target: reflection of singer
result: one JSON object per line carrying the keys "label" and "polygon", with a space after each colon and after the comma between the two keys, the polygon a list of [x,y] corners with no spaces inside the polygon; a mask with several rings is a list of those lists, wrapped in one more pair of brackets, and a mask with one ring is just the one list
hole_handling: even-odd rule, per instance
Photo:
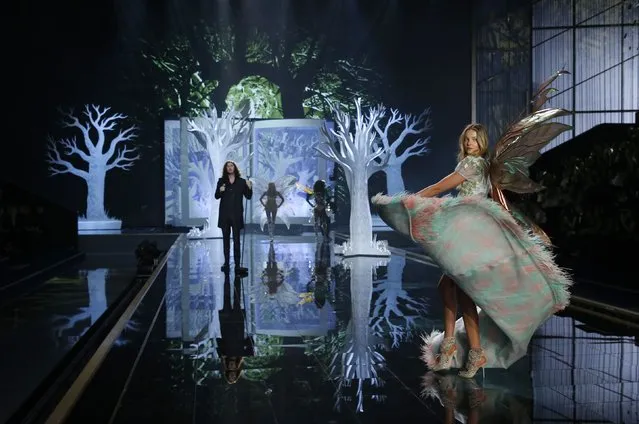
{"label": "reflection of singer", "polygon": [[[218,348],[218,354],[222,361],[223,372],[226,380],[229,384],[233,384],[237,382],[241,375],[244,356],[254,356],[254,350],[251,338],[245,336],[245,314],[241,304],[241,294],[242,286],[240,277],[236,274],[232,289],[230,282],[230,275],[226,271],[224,282],[224,302],[223,307],[219,312],[219,317],[221,334],[221,338],[217,338]],[[231,290],[233,290],[233,299],[231,303]]]}
{"label": "reflection of singer", "polygon": [[[267,218],[269,235],[271,239],[274,237],[274,231],[277,212],[284,202],[284,198],[278,190],[277,192],[276,186],[274,182],[269,182],[268,185],[267,191],[262,194],[260,201],[264,208]],[[281,202],[277,205],[277,200],[278,196]],[[264,200],[266,197],[266,203]]]}
{"label": "reflection of singer", "polygon": [[241,273],[246,273],[248,269],[241,267],[240,229],[244,228],[244,222],[243,218],[244,212],[242,195],[248,199],[252,198],[252,183],[242,178],[238,166],[232,161],[228,161],[223,165],[224,172],[222,177],[218,179],[215,194],[215,199],[220,199],[218,227],[221,228],[223,235],[224,257],[225,261],[222,270],[226,272],[229,268],[230,248],[230,237],[231,229],[233,232],[235,271]]}

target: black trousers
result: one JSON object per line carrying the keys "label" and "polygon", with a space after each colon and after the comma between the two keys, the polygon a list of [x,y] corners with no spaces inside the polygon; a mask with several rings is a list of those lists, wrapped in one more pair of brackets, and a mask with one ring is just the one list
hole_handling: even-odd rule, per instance
{"label": "black trousers", "polygon": [[230,254],[230,244],[231,230],[233,234],[234,256],[235,265],[240,267],[241,259],[240,232],[240,225],[237,221],[229,220],[222,225],[223,244],[225,264],[229,264]]}

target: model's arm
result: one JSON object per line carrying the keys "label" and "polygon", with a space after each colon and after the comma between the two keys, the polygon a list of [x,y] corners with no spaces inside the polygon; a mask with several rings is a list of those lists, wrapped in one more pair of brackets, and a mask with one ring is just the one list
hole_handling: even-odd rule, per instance
{"label": "model's arm", "polygon": [[277,207],[280,208],[285,201],[285,200],[279,191],[278,193],[277,191],[277,194],[281,201]]}
{"label": "model's arm", "polygon": [[262,196],[260,198],[260,202],[262,205],[262,206],[266,208],[266,203],[264,202],[264,198],[267,197],[267,192],[264,192]]}
{"label": "model's arm", "polygon": [[216,190],[214,195],[215,199],[220,199],[224,193],[224,188],[221,187],[224,186],[224,182],[223,182],[222,178],[219,178],[217,182]]}
{"label": "model's arm", "polygon": [[310,201],[311,195],[309,194],[306,195],[306,199],[307,203],[312,207],[310,208],[315,208],[315,205]]}
{"label": "model's arm", "polygon": [[249,180],[245,180],[244,195],[246,198],[246,199],[250,200],[252,197],[253,193],[252,188],[252,184]]}
{"label": "model's arm", "polygon": [[438,182],[425,188],[417,193],[418,196],[423,197],[435,197],[456,187],[465,181],[465,178],[457,172],[453,172]]}

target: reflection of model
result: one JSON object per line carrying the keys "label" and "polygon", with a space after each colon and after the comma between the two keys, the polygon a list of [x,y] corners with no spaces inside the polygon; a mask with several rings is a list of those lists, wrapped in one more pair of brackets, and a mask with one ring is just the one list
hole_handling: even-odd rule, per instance
{"label": "reflection of model", "polygon": [[481,387],[474,379],[463,379],[453,374],[443,374],[428,372],[422,379],[422,397],[438,400],[444,408],[444,423],[451,424],[458,422],[469,424],[477,424],[481,422],[497,422],[530,423],[531,411],[530,406],[521,402],[521,397],[517,395],[514,389],[518,384],[514,380],[508,383],[508,388],[491,384],[490,388]]}
{"label": "reflection of model", "polygon": [[[328,211],[330,206],[330,196],[325,181],[319,180],[313,184],[313,194],[308,194],[306,199],[308,203],[313,209],[314,228],[316,236],[320,233],[327,239],[329,235],[329,226],[330,220],[328,215]],[[311,203],[311,196],[314,200],[315,204]]]}
{"label": "reflection of model", "polygon": [[222,229],[223,237],[224,260],[225,260],[222,270],[226,272],[229,268],[230,250],[230,235],[232,229],[233,235],[235,270],[237,272],[244,273],[248,269],[241,267],[240,229],[244,228],[244,219],[243,196],[250,200],[252,196],[252,183],[243,179],[237,165],[232,161],[228,161],[224,164],[223,171],[223,176],[218,179],[215,195],[216,200],[220,198],[218,227]]}
{"label": "reflection of model", "polygon": [[[277,212],[284,202],[284,198],[278,190],[277,192],[276,186],[274,182],[269,182],[267,191],[263,193],[260,199],[260,202],[264,208],[266,214],[268,225],[269,235],[272,239],[274,235],[275,220],[276,222]],[[281,199],[280,200],[280,204],[277,203],[277,198]],[[264,200],[266,197],[266,201]]]}
{"label": "reflection of model", "polygon": [[318,243],[315,258],[315,263],[310,283],[308,284],[307,291],[313,293],[313,298],[316,306],[320,310],[325,304],[329,293],[330,285],[330,245],[328,241],[324,239],[321,243]]}
{"label": "reflection of model", "polygon": [[279,268],[276,260],[274,246],[273,242],[271,241],[269,248],[268,258],[266,266],[262,273],[262,279],[263,283],[267,285],[268,295],[275,295],[278,291],[279,287],[283,284],[284,280],[283,272]]}
{"label": "reflection of model", "polygon": [[[241,294],[242,286],[240,277],[236,274],[232,289],[230,282],[230,275],[226,271],[224,282],[224,300],[223,307],[219,312],[219,318],[221,334],[221,338],[217,339],[218,346],[217,350],[222,362],[225,380],[230,384],[236,383],[241,374],[244,357],[253,356],[254,352],[252,340],[245,335],[245,314],[242,307],[241,300]],[[233,291],[232,302],[231,301],[231,289]]]}
{"label": "reflection of model", "polygon": [[[459,163],[452,174],[414,195],[376,196],[373,200],[379,207],[380,217],[396,230],[407,235],[420,244],[445,273],[438,286],[444,305],[444,333],[435,332],[426,339],[423,356],[431,370],[442,370],[466,364],[459,375],[470,378],[482,367],[508,367],[526,354],[529,341],[535,329],[549,317],[568,304],[570,280],[556,265],[542,238],[528,230],[536,230],[524,225],[513,217],[503,196],[502,189],[523,193],[535,191],[538,187],[528,176],[528,168],[539,155],[539,150],[568,127],[547,120],[569,113],[560,109],[537,110],[547,93],[548,81],[536,96],[535,111],[510,127],[496,144],[496,152],[490,163],[487,159],[488,140],[485,128],[477,124],[466,126],[460,137]],[[459,197],[435,198],[440,194],[454,188],[459,190]],[[464,317],[455,324],[458,300]],[[497,202],[487,199],[490,187]]]}

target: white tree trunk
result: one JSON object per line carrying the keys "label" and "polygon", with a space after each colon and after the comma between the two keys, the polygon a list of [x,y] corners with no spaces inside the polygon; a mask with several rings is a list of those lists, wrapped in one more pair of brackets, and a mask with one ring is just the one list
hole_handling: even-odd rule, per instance
{"label": "white tree trunk", "polygon": [[344,252],[345,256],[368,255],[379,255],[377,249],[373,247],[372,220],[369,203],[368,188],[368,173],[364,164],[357,164],[353,169],[353,176],[348,180],[351,199],[350,232],[349,250]]}
{"label": "white tree trunk", "polygon": [[94,324],[103,314],[107,308],[107,300],[105,288],[108,271],[107,269],[97,269],[88,271],[87,276],[87,280],[89,299],[89,311],[91,318],[91,324]]}
{"label": "white tree trunk", "polygon": [[404,191],[405,187],[402,175],[402,163],[395,165],[389,165],[385,170],[386,177],[387,183],[387,195],[393,195]]}
{"label": "white tree trunk", "polygon": [[89,164],[89,173],[87,181],[87,220],[93,221],[108,220],[104,207],[105,184],[106,174],[106,164],[101,161],[97,161]]}
{"label": "white tree trunk", "polygon": [[211,191],[209,198],[208,215],[208,221],[204,228],[202,236],[206,238],[222,237],[222,232],[218,226],[220,199],[215,199],[215,190],[217,185],[217,181],[221,176],[224,171],[222,168],[226,159],[226,151],[216,146],[208,146],[207,150],[209,155],[213,177],[212,185],[210,183]]}

